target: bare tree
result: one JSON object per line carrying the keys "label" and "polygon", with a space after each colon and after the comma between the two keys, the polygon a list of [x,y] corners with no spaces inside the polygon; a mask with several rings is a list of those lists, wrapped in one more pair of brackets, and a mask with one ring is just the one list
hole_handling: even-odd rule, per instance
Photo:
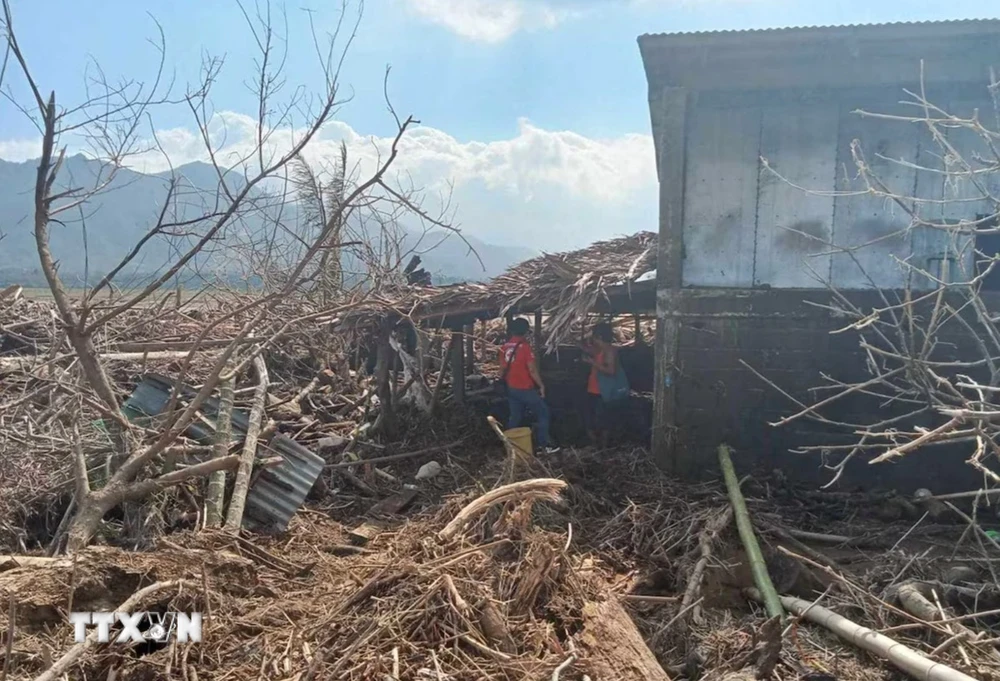
{"label": "bare tree", "polygon": [[[118,504],[143,498],[156,490],[237,466],[241,457],[225,455],[169,471],[163,467],[164,458],[188,455],[180,440],[220,382],[241,374],[266,349],[299,328],[330,319],[361,301],[341,294],[340,252],[349,221],[393,216],[404,210],[443,229],[455,231],[444,219],[433,218],[413,198],[390,182],[389,171],[398,158],[400,141],[417,120],[396,118],[396,136],[369,176],[347,183],[345,153],[332,180],[323,186],[314,177],[313,204],[305,203],[310,230],[288,230],[282,217],[289,204],[288,176],[304,173],[303,151],[340,109],[340,67],[359,27],[362,5],[353,15],[347,0],[342,3],[340,24],[318,52],[324,77],[322,91],[310,96],[301,88],[280,99],[285,82],[283,45],[287,45],[267,4],[251,13],[241,6],[247,28],[257,50],[256,72],[250,81],[258,103],[253,140],[249,147],[226,157],[212,133],[211,89],[223,75],[223,60],[210,58],[203,63],[202,81],[175,99],[161,79],[166,61],[165,38],[159,36],[160,67],[151,85],[130,81],[112,87],[101,75],[94,95],[80,105],[59,106],[55,91],[45,95],[18,40],[9,0],[2,0],[4,41],[32,95],[31,105],[20,107],[38,126],[42,144],[34,195],[33,228],[40,262],[71,350],[69,364],[61,378],[74,400],[99,410],[111,431],[115,450],[103,485],[92,484],[89,462],[79,434],[80,424],[74,422],[75,513],[68,527],[68,549],[77,550],[89,543],[104,516]],[[268,216],[271,229],[254,246],[261,262],[290,240],[296,244],[295,257],[266,288],[235,298],[230,310],[206,326],[187,355],[163,418],[150,427],[134,425],[123,413],[116,390],[94,341],[125,315],[156,316],[156,305],[143,312],[158,294],[210,254],[237,240],[248,217]],[[71,295],[49,245],[51,226],[109,190],[119,171],[140,153],[165,153],[155,141],[144,145],[140,133],[145,123],[160,106],[181,106],[191,114],[219,183],[214,196],[201,198],[194,215],[176,209],[184,189],[181,177],[173,174],[156,221],[123,259],[78,300]],[[184,399],[179,388],[195,353],[211,331],[224,324],[236,324],[238,329],[214,356],[210,370],[193,397]],[[172,256],[151,280],[137,290],[119,289],[115,283],[157,238],[170,240]],[[86,186],[60,183],[68,140],[85,139],[94,157],[102,160],[102,174]],[[316,304],[305,304],[318,283],[321,294]]]}

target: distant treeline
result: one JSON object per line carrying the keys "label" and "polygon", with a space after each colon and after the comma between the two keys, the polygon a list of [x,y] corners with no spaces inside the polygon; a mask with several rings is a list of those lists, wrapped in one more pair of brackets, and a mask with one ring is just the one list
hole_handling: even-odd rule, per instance
{"label": "distant treeline", "polygon": [[[0,267],[0,287],[12,285],[20,285],[26,288],[48,288],[48,283],[40,268],[22,268]],[[242,277],[219,275],[214,281],[220,286],[242,290],[252,290],[261,286],[261,280],[256,277],[246,279]],[[67,288],[77,289],[95,285],[103,275],[92,275],[85,279],[82,274],[59,272]],[[141,288],[152,282],[160,275],[156,273],[132,274],[116,283],[120,286],[126,286],[130,289]],[[179,276],[166,287],[171,288],[178,286],[184,289],[202,288],[209,283],[202,276]],[[448,285],[464,283],[467,279],[449,276],[441,273],[433,273],[432,278],[433,285]]]}
{"label": "distant treeline", "polygon": [[[0,286],[20,285],[26,288],[48,288],[48,283],[40,268],[21,268],[1,267],[0,272]],[[60,275],[65,285],[72,290],[95,285],[104,274],[92,274],[86,278],[81,274],[68,273],[60,271]],[[241,277],[220,275],[214,279],[220,286],[249,290],[259,287],[262,281],[255,277],[248,280]],[[132,274],[115,281],[120,286],[125,286],[130,289],[141,288],[156,280],[160,275],[159,273]],[[168,288],[179,286],[185,289],[204,287],[208,283],[203,276],[186,276],[180,275],[169,283]]]}

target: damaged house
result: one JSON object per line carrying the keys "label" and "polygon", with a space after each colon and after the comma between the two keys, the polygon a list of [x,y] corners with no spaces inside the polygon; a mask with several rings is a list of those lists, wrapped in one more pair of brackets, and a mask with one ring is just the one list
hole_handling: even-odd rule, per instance
{"label": "damaged house", "polygon": [[[907,296],[946,285],[956,271],[975,268],[973,248],[989,253],[1000,251],[996,234],[977,234],[974,240],[916,224],[896,202],[876,195],[858,174],[859,161],[941,223],[976,221],[997,213],[997,206],[968,183],[956,183],[941,148],[948,144],[973,159],[976,136],[957,126],[935,141],[928,127],[908,119],[926,114],[911,103],[919,93],[954,116],[978,116],[996,130],[995,67],[1000,67],[1000,20],[646,35],[637,39],[649,86],[649,104],[660,185],[656,315],[654,450],[662,465],[682,476],[711,468],[715,447],[723,438],[756,463],[780,468],[797,477],[828,481],[831,473],[821,467],[821,451],[795,455],[788,450],[835,441],[827,429],[799,421],[778,429],[768,425],[830,394],[815,390],[826,374],[846,383],[868,380],[873,373],[855,333],[831,333],[850,323],[830,308],[836,290],[861,309],[884,307],[881,290]],[[844,480],[913,488],[937,471],[953,486],[981,479],[961,463],[971,450],[959,446],[952,456],[939,447],[918,451],[894,463],[868,467],[867,459],[854,461]],[[835,404],[840,421],[856,422],[887,406],[859,392]],[[961,328],[954,337],[940,339],[956,360],[962,357]],[[1000,283],[992,275],[981,282],[984,289],[999,289]],[[997,173],[983,171],[983,182],[995,182]]]}

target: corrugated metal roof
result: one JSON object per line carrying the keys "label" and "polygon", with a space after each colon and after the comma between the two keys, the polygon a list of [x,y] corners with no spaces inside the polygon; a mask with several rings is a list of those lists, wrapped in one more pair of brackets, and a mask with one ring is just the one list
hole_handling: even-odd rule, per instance
{"label": "corrugated metal roof", "polygon": [[[247,529],[262,528],[285,530],[319,476],[325,463],[323,459],[284,435],[279,434],[272,438],[269,448],[285,460],[280,465],[261,471],[248,492],[243,524]],[[155,374],[146,374],[123,406],[126,414],[130,419],[158,416],[166,406],[175,382],[166,377]],[[249,416],[244,410],[234,409],[232,415],[233,434],[238,439],[245,437],[249,424]],[[185,433],[205,445],[211,442],[212,432],[196,420]],[[211,419],[217,418],[219,406],[218,398],[210,398],[204,402],[201,412]],[[196,392],[193,388],[181,384],[181,396],[192,397]]]}
{"label": "corrugated metal roof", "polygon": [[870,24],[647,34],[637,40],[650,88],[681,87],[691,90],[742,91],[793,88],[820,90],[833,88],[894,86],[920,78],[919,61],[927,63],[926,83],[975,84],[986,82],[1000,55],[1000,19],[958,19],[946,21],[907,22]]}
{"label": "corrugated metal roof", "polygon": [[931,20],[925,21],[830,25],[778,27],[774,28],[732,29],[701,31],[685,31],[652,33],[642,34],[639,38],[698,36],[698,37],[778,34],[798,32],[828,32],[842,30],[874,29],[918,27],[956,27],[962,25],[989,27],[993,25],[1000,26],[1000,18],[982,18],[974,19]]}

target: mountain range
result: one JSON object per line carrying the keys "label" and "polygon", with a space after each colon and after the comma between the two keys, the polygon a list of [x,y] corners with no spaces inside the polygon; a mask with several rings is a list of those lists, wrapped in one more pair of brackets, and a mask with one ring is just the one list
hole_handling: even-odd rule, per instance
{"label": "mountain range", "polygon": [[[50,224],[50,244],[65,281],[82,283],[86,275],[92,282],[117,264],[156,222],[168,190],[170,173],[148,174],[120,168],[111,184],[83,206],[59,215],[60,222]],[[14,162],[0,161],[0,285],[18,283],[28,286],[43,285],[32,227],[33,191],[37,169],[36,161]],[[460,281],[482,281],[498,275],[508,267],[538,254],[530,249],[486,243],[463,232],[466,243],[456,235],[441,231],[428,233],[403,229],[402,250],[420,253],[423,268],[432,274],[434,283],[442,284]],[[214,210],[219,179],[214,166],[198,162],[179,167],[173,172],[178,181],[169,216],[174,221],[191,220]],[[157,271],[194,238],[190,234],[176,233],[168,237],[156,237],[146,244],[127,274],[135,278]],[[55,188],[86,187],[99,183],[107,169],[100,162],[78,155],[66,158]],[[226,238],[234,242],[258,233],[267,226],[257,211],[235,222]],[[231,251],[225,256],[216,255],[212,265],[218,271],[237,270],[247,263],[225,261],[234,259]],[[284,219],[297,221],[298,210],[296,204],[286,204],[280,212]],[[238,186],[243,178],[232,173],[227,179],[230,186]],[[213,255],[208,254],[194,266],[212,261]],[[266,210],[273,215],[278,213],[273,205]]]}

